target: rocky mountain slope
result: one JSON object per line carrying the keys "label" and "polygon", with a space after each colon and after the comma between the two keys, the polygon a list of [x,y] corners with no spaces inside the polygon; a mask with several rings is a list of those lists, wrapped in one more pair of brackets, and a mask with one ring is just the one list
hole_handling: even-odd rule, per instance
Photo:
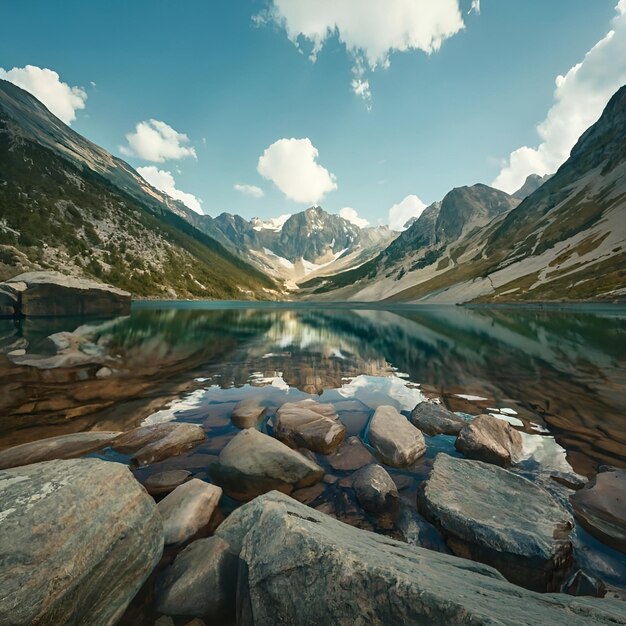
{"label": "rocky mountain slope", "polygon": [[102,280],[144,296],[246,299],[276,297],[279,289],[273,280],[235,255],[214,239],[192,226],[192,211],[152,187],[127,164],[79,135],[52,114],[33,96],[7,81],[0,81],[0,280],[28,269],[52,269]]}
{"label": "rocky mountain slope", "polygon": [[[611,99],[600,119],[581,136],[568,159],[559,170],[514,208],[479,213],[483,219],[493,218],[478,228],[464,227],[457,238],[440,247],[433,238],[433,223],[438,224],[442,208],[434,204],[374,262],[327,280],[310,281],[304,285],[314,296],[335,299],[413,301],[448,303],[618,299],[626,297],[626,140],[626,87],[622,87]],[[407,243],[407,255],[393,252],[403,242]],[[460,215],[469,214],[466,209],[457,204]]]}
{"label": "rocky mountain slope", "polygon": [[552,177],[550,174],[542,176],[535,174],[530,174],[526,179],[522,187],[512,194],[512,196],[520,200],[524,200],[528,196],[535,191]]}

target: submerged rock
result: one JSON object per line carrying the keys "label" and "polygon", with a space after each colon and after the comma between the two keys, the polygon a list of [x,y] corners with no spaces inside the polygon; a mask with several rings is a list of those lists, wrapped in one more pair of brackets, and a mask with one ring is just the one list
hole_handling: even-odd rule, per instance
{"label": "submerged rock", "polygon": [[489,415],[480,415],[472,421],[466,424],[459,433],[454,446],[467,457],[473,459],[495,464],[501,466],[508,466],[522,456],[522,438],[519,432],[506,422]]}
{"label": "submerged rock", "polygon": [[450,435],[457,435],[460,431],[468,422],[439,404],[423,401],[416,406],[411,413],[410,421],[426,435],[433,436],[441,434]]}
{"label": "submerged rock", "polygon": [[254,428],[263,417],[267,410],[261,403],[261,398],[254,396],[241,401],[234,407],[231,418],[234,425],[241,429]]}
{"label": "submerged rock", "polygon": [[179,544],[186,541],[208,525],[222,495],[222,489],[216,486],[197,479],[192,479],[176,488],[158,504],[158,510],[163,520],[165,544]]}
{"label": "submerged rock", "polygon": [[401,503],[399,514],[396,521],[396,525],[402,534],[403,538],[408,544],[447,554],[451,554],[441,534],[436,527],[423,518],[414,508]]}
{"label": "submerged rock", "polygon": [[421,513],[441,529],[450,548],[456,555],[492,565],[512,582],[536,591],[552,591],[558,589],[570,563],[572,548],[568,536],[573,524],[572,516],[547,492],[521,476],[496,466],[478,461],[459,459],[438,453],[430,474],[418,492],[418,507]]}
{"label": "submerged rock", "polygon": [[620,469],[611,469],[597,474],[585,487],[572,495],[570,499],[576,517],[586,530],[606,544],[626,554],[626,470]]}
{"label": "submerged rock", "polygon": [[[12,296],[16,300],[17,315],[29,317],[50,316],[110,315],[126,314],[130,312],[131,296],[128,292],[94,280],[68,276],[52,271],[37,271],[21,274],[0,285],[0,293]],[[2,296],[0,303],[5,311],[7,310],[7,297]]]}
{"label": "submerged rock", "polygon": [[0,472],[0,624],[22,625],[39,624],[71,624],[108,625],[116,623],[160,559],[163,547],[163,527],[154,502],[124,465],[93,459],[49,461]]}
{"label": "submerged rock", "polygon": [[234,511],[216,532],[240,558],[237,623],[241,625],[269,626],[277,624],[436,624],[455,626],[474,624],[565,624],[569,626],[626,624],[626,607],[619,601],[575,598],[560,594],[543,595],[514,586],[489,566],[408,545],[383,536],[351,527],[298,503],[288,497],[273,491]]}
{"label": "submerged rock", "polygon": [[352,436],[343,442],[332,455],[328,457],[328,462],[333,469],[340,471],[353,471],[375,462],[375,458],[373,456],[357,436]]}
{"label": "submerged rock", "polygon": [[379,525],[384,528],[393,528],[393,521],[397,515],[399,507],[399,496],[397,487],[388,472],[381,466],[377,464],[373,464],[359,470],[353,477],[353,486],[355,490],[357,501],[364,510],[379,518]]}
{"label": "submerged rock", "polygon": [[309,399],[295,403],[286,403],[279,408],[274,425],[276,437],[291,447],[296,448],[302,447],[323,454],[329,454],[333,452],[345,437],[345,428],[342,423],[338,421],[334,407],[329,404],[321,404]]}
{"label": "submerged rock", "polygon": [[377,408],[370,423],[368,435],[369,442],[381,460],[388,465],[395,467],[404,467],[412,464],[426,452],[426,446],[423,434],[392,406],[384,405]]}
{"label": "submerged rock", "polygon": [[178,555],[172,565],[161,575],[156,588],[156,609],[163,614],[179,616],[204,616],[221,623],[231,621],[235,613],[238,560],[237,556],[231,552],[229,544],[219,537],[195,540]]}
{"label": "submerged rock", "polygon": [[159,472],[148,477],[143,484],[147,491],[152,495],[160,495],[169,493],[177,487],[187,481],[191,476],[191,472],[182,469]]}
{"label": "submerged rock", "polygon": [[51,460],[73,458],[109,446],[114,439],[119,436],[119,432],[101,431],[91,432],[75,433],[48,438],[20,445],[0,451],[0,469],[15,467]]}
{"label": "submerged rock", "polygon": [[315,463],[277,440],[254,429],[246,429],[237,434],[220,453],[218,463],[212,467],[212,472],[227,494],[239,500],[246,501],[275,488],[289,494],[293,489],[312,485],[320,481],[324,475],[324,470]]}

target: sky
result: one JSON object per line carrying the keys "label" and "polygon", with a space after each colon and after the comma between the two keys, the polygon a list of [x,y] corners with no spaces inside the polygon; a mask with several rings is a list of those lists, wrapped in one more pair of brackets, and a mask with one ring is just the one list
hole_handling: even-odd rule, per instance
{"label": "sky", "polygon": [[513,193],[530,173],[552,173],[564,161],[579,135],[596,120],[612,94],[626,82],[626,0],[277,0],[107,0],[48,2],[44,0],[0,0],[3,27],[0,39],[0,76],[29,90],[76,131],[133,165],[148,181],[197,211],[215,216],[224,211],[268,219],[319,205],[360,225],[389,224],[396,229],[454,187],[482,182]]}

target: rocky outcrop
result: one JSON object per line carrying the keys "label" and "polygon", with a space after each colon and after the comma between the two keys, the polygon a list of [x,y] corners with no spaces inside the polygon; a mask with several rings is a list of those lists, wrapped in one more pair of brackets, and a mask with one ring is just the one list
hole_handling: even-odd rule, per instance
{"label": "rocky outcrop", "polygon": [[553,591],[558,589],[570,563],[572,550],[568,535],[573,525],[572,517],[549,493],[523,477],[491,464],[471,460],[457,459],[444,454],[438,454],[428,479],[423,482],[418,493],[418,508],[423,515],[441,529],[450,548],[456,555],[492,565],[512,582],[537,591]]}
{"label": "rocky outcrop", "polygon": [[501,466],[507,466],[516,461],[522,454],[522,438],[519,432],[506,422],[489,415],[481,415],[466,424],[460,432],[454,446],[468,458],[495,464]]}
{"label": "rocky outcrop", "polygon": [[0,472],[0,624],[22,625],[43,624],[109,625],[117,622],[134,596],[160,559],[163,547],[163,528],[153,500],[123,465],[94,459],[52,461]]}
{"label": "rocky outcrop", "polygon": [[16,315],[30,317],[100,315],[118,315],[130,313],[131,296],[128,292],[90,279],[73,277],[50,271],[36,271],[19,275],[0,285],[0,312],[7,309],[7,306],[13,306]]}
{"label": "rocky outcrop", "polygon": [[411,465],[421,456],[425,453],[426,447],[423,435],[420,430],[416,428],[392,406],[384,405],[377,408],[370,422],[368,434],[369,443],[383,462],[394,467],[405,467]]}
{"label": "rocky outcrop", "polygon": [[353,477],[353,485],[359,505],[378,519],[378,525],[384,528],[392,528],[399,509],[399,496],[397,487],[388,472],[381,466],[377,464],[373,464],[359,470]]}
{"label": "rocky outcrop", "polygon": [[234,407],[231,418],[234,425],[242,429],[255,427],[263,417],[267,410],[261,403],[260,397],[250,397],[241,401]]}
{"label": "rocky outcrop", "polygon": [[179,486],[162,500],[158,505],[158,510],[163,520],[165,544],[180,544],[188,540],[208,525],[222,495],[222,489],[216,486],[197,479],[193,479]]}
{"label": "rocky outcrop", "polygon": [[558,594],[538,594],[512,585],[491,567],[412,546],[349,526],[274,492],[260,497],[235,511],[217,530],[217,535],[226,541],[241,560],[238,583],[239,595],[237,623],[243,625],[267,626],[278,624],[443,624],[450,626],[473,624],[566,624],[573,626],[626,624],[626,610],[622,602],[589,598],[582,599]]}
{"label": "rocky outcrop", "polygon": [[0,469],[22,466],[49,460],[76,458],[86,453],[101,449],[110,445],[113,440],[121,434],[118,432],[96,431],[94,432],[75,433],[48,438],[20,445],[0,451]]}
{"label": "rocky outcrop", "polygon": [[277,440],[254,429],[246,429],[237,434],[220,453],[218,463],[212,467],[212,473],[228,495],[245,502],[261,494],[275,489],[288,493],[295,489],[312,485],[320,481],[324,475],[324,470],[314,462]]}
{"label": "rocky outcrop", "polygon": [[597,474],[584,488],[572,495],[570,499],[576,517],[587,530],[603,542],[620,551],[626,553],[626,470],[620,469],[611,469]]}
{"label": "rocky outcrop", "polygon": [[179,554],[172,565],[163,573],[158,582],[156,590],[156,608],[160,613],[177,616],[201,616],[209,618],[213,623],[230,623],[234,615],[237,583],[238,558],[231,552],[229,544],[222,539],[216,536],[194,541]]}
{"label": "rocky outcrop", "polygon": [[331,454],[343,440],[345,436],[345,427],[338,420],[336,412],[332,404],[321,404],[310,399],[307,399],[299,402],[283,404],[278,410],[274,426],[275,434],[281,441],[294,448],[305,448],[321,454]]}
{"label": "rocky outcrop", "polygon": [[441,434],[450,435],[457,435],[467,423],[463,418],[448,410],[444,407],[438,404],[424,401],[417,405],[411,413],[410,422],[427,435],[433,436]]}

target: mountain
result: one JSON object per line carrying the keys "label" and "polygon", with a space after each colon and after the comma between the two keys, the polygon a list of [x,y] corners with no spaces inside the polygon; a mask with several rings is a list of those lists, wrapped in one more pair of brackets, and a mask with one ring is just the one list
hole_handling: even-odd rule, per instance
{"label": "mountain", "polygon": [[225,246],[192,225],[196,214],[152,187],[129,165],[81,136],[63,123],[32,95],[9,82],[0,79],[0,280],[26,269],[53,269],[103,280],[142,296],[246,299],[275,297],[279,294],[276,282],[231,252]]}
{"label": "mountain", "polygon": [[456,260],[450,258],[449,250],[451,246],[466,236],[478,232],[495,218],[512,210],[520,202],[506,193],[483,184],[452,189],[442,200],[427,207],[418,218],[374,259],[353,270],[332,277],[318,278],[302,283],[302,287],[317,295],[343,288],[348,288],[337,298],[377,299],[402,287],[407,281],[402,278],[408,275],[409,281],[414,272],[433,266],[437,262],[437,268],[455,264]]}
{"label": "mountain", "polygon": [[[417,234],[421,218],[386,249],[374,263],[324,281],[312,281],[304,285],[319,297],[362,300],[381,299],[397,301],[441,303],[614,300],[626,297],[626,127],[626,85],[612,97],[598,121],[579,138],[568,159],[555,174],[515,207],[496,216],[487,224],[479,228],[463,228],[459,238],[439,249],[433,241],[433,226],[429,220],[439,223],[441,208],[429,207],[430,215]],[[410,249],[409,253],[422,259],[408,268],[399,253],[388,268],[384,262],[404,240]]]}
{"label": "mountain", "polygon": [[516,199],[523,200],[528,196],[539,188],[543,184],[553,176],[549,174],[542,176],[535,174],[530,174],[526,179],[522,187],[512,194]]}
{"label": "mountain", "polygon": [[332,274],[367,262],[385,248],[398,234],[385,226],[362,228],[337,215],[328,213],[317,205],[301,212],[266,221],[255,218],[249,221],[237,215],[223,213],[217,217],[201,216],[194,221],[198,227],[265,272],[287,283],[292,289],[297,289],[298,282],[315,276]]}

